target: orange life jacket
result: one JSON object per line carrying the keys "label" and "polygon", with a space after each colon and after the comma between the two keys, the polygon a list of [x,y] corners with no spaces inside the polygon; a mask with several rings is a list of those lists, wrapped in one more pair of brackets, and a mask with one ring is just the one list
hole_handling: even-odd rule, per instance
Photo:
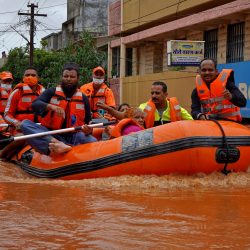
{"label": "orange life jacket", "polygon": [[213,114],[218,119],[222,119],[224,118],[236,121],[240,121],[242,120],[240,112],[240,108],[231,103],[229,100],[225,99],[222,93],[225,90],[227,81],[232,71],[231,69],[223,69],[219,75],[210,85],[210,91],[206,84],[202,79],[200,75],[196,75],[196,85],[197,91],[202,107],[202,112],[209,114]]}
{"label": "orange life jacket", "polygon": [[32,102],[44,91],[44,89],[42,85],[38,84],[37,88],[36,93],[33,92],[29,85],[22,83],[20,83],[15,86],[14,90],[16,89],[20,89],[22,92],[22,96],[17,105],[17,109],[15,115],[15,119],[21,121],[25,119],[28,119],[32,121],[35,121],[35,115],[31,107]]}
{"label": "orange life jacket", "polygon": [[[173,122],[181,120],[181,108],[178,101],[176,97],[170,97],[172,98],[167,98],[167,100],[169,103],[170,117],[170,121]],[[150,128],[154,126],[155,124],[155,115],[156,109],[155,104],[151,101],[153,100],[149,100],[147,103],[147,105],[143,110],[146,114],[145,120],[146,128]],[[164,117],[161,118],[161,119],[163,123],[170,122],[164,120]]]}
{"label": "orange life jacket", "polygon": [[87,87],[84,92],[87,97],[89,98],[90,106],[92,114],[92,118],[98,118],[98,108],[96,104],[97,102],[101,102],[105,103],[105,99],[106,99],[105,95],[105,91],[108,89],[107,85],[103,83],[96,93],[95,90],[93,86],[93,83],[89,83]]}
{"label": "orange life jacket", "polygon": [[[0,130],[1,134],[8,135],[6,134],[4,134],[3,131],[6,131],[8,129],[8,125],[3,127],[0,126]],[[6,124],[6,122],[3,118],[1,114],[0,116],[0,124]],[[9,133],[7,134],[9,135]]]}
{"label": "orange life jacket", "polygon": [[71,98],[67,98],[64,93],[61,87],[62,86],[57,86],[56,89],[55,94],[50,100],[50,104],[63,108],[65,112],[66,118],[59,117],[56,113],[50,110],[47,113],[41,120],[41,124],[46,127],[50,129],[54,130],[62,128],[63,123],[65,122],[65,128],[80,126],[84,125],[85,113],[85,104],[82,96],[82,92],[78,89],[75,93]]}
{"label": "orange life jacket", "polygon": [[7,100],[9,96],[9,94],[4,88],[0,88],[0,115],[4,115],[5,108],[7,103]]}
{"label": "orange life jacket", "polygon": [[141,130],[145,129],[139,125],[136,121],[130,118],[124,118],[126,119],[122,119],[111,131],[111,137],[116,138],[122,136],[122,131],[126,126],[131,125],[135,125],[141,128]]}

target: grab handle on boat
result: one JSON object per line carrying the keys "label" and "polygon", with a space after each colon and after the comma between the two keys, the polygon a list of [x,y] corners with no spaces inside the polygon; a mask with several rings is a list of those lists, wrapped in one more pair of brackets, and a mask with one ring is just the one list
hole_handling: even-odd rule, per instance
{"label": "grab handle on boat", "polygon": [[209,118],[211,119],[208,120],[212,121],[217,124],[222,134],[222,146],[217,148],[215,157],[217,162],[220,163],[224,163],[224,167],[222,171],[221,172],[226,175],[232,172],[230,171],[232,170],[228,170],[227,167],[229,163],[234,163],[238,161],[240,157],[240,150],[237,148],[229,145],[227,139],[225,132],[222,126],[217,120]]}
{"label": "grab handle on boat", "polygon": [[[43,132],[32,134],[20,136],[12,137],[13,136],[0,140],[1,145],[3,143],[15,141],[29,139],[29,138],[33,138],[45,136],[49,135],[65,133],[70,132],[74,132],[82,130],[83,126],[76,126],[78,127],[74,127],[68,128],[55,130]],[[99,123],[87,125],[92,128],[99,127],[107,126],[113,124],[117,122],[115,121],[108,121],[110,122]]]}

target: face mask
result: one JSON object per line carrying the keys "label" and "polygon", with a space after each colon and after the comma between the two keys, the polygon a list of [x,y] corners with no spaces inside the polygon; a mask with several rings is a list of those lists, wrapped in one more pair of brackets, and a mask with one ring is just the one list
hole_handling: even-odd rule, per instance
{"label": "face mask", "polygon": [[23,77],[23,81],[24,83],[30,85],[28,86],[33,86],[37,84],[38,82],[38,78],[33,76],[29,76],[27,77]]}
{"label": "face mask", "polygon": [[100,84],[102,84],[104,81],[104,79],[101,79],[93,78],[93,83]]}
{"label": "face mask", "polygon": [[8,91],[9,90],[13,87],[12,86],[11,84],[1,84],[1,87],[4,89]]}

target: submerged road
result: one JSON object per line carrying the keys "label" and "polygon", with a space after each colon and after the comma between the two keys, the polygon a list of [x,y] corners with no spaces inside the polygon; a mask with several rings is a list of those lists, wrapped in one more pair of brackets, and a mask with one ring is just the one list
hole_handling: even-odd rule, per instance
{"label": "submerged road", "polygon": [[250,249],[250,243],[250,173],[233,173],[227,176],[219,173],[208,175],[186,176],[174,175],[158,177],[154,176],[127,176],[112,178],[69,181],[38,179],[28,176],[13,164],[0,161],[0,249],[211,249]]}

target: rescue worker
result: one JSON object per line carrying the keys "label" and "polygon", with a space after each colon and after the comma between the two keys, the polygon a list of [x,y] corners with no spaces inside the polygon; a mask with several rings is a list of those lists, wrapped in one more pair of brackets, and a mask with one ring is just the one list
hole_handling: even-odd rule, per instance
{"label": "rescue worker", "polygon": [[151,89],[151,98],[148,102],[140,104],[139,108],[144,111],[146,116],[145,119],[145,124],[146,128],[149,128],[167,123],[182,120],[193,120],[192,116],[183,108],[178,104],[177,98],[173,97],[168,99],[167,86],[165,82],[157,81],[152,84]]}
{"label": "rescue worker", "polygon": [[43,86],[38,83],[39,80],[37,70],[33,67],[29,67],[25,70],[23,78],[23,82],[16,85],[14,89],[11,93],[8,99],[4,114],[4,118],[14,129],[12,132],[14,135],[19,132],[21,132],[20,129],[21,122],[25,119],[28,119],[32,121],[38,122],[38,117],[36,116],[31,108],[32,103],[44,90]]}
{"label": "rescue worker", "polygon": [[200,62],[199,73],[196,77],[196,87],[193,91],[191,97],[192,100],[191,113],[194,119],[198,119],[203,120],[211,118],[218,119],[225,119],[240,122],[242,119],[240,112],[240,107],[245,107],[247,100],[235,84],[234,77],[234,73],[232,69],[224,69],[219,73],[216,66],[216,62],[214,60],[205,58]]}
{"label": "rescue worker", "polygon": [[42,116],[41,125],[35,123],[28,120],[22,121],[21,128],[24,134],[30,134],[72,127],[83,126],[82,131],[76,132],[70,132],[62,134],[56,134],[52,136],[45,136],[37,138],[32,138],[28,139],[28,143],[41,154],[51,155],[56,154],[65,153],[71,150],[71,146],[96,141],[96,139],[91,135],[92,129],[86,125],[91,121],[91,113],[88,98],[78,89],[79,77],[79,65],[74,63],[66,63],[63,68],[61,85],[60,83],[56,88],[49,88],[33,102],[32,107],[36,114]]}
{"label": "rescue worker", "polygon": [[[3,117],[9,95],[12,89],[13,77],[11,73],[7,71],[4,71],[0,73],[0,124],[6,124],[6,123]],[[8,126],[5,127],[1,127],[0,130],[1,131],[7,130]]]}
{"label": "rescue worker", "polygon": [[[25,70],[23,78],[23,82],[16,85],[14,89],[11,93],[8,99],[4,114],[4,118],[7,123],[11,125],[9,130],[12,135],[18,136],[22,135],[20,128],[21,122],[26,119],[37,122],[38,118],[34,113],[31,107],[32,102],[41,94],[44,90],[43,86],[38,83],[38,74],[35,68],[30,66]],[[11,159],[14,154],[19,151],[20,147],[24,146],[26,142],[24,141],[14,141],[9,144],[2,150],[0,154],[0,158],[7,160]]]}
{"label": "rescue worker", "polygon": [[0,74],[1,83],[0,84],[0,113],[3,117],[7,102],[7,101],[11,91],[12,91],[12,87],[13,79],[12,73],[7,71],[5,71]]}
{"label": "rescue worker", "polygon": [[105,83],[105,71],[102,67],[98,66],[98,67],[94,68],[92,72],[92,76],[93,78],[92,82],[83,85],[80,89],[86,96],[88,96],[89,100],[93,119],[99,118],[103,118],[104,116],[104,110],[97,107],[97,102],[102,102],[109,106],[113,108],[115,108],[116,104],[115,103],[115,99],[112,91]]}
{"label": "rescue worker", "polygon": [[7,101],[10,93],[12,89],[13,78],[12,73],[7,71],[4,71],[0,73],[0,127],[0,133],[1,131],[0,138],[2,139],[7,137],[11,135],[10,134],[9,132],[5,132],[8,130],[8,126],[6,123],[6,122],[3,117],[4,115],[4,111],[6,107]]}

